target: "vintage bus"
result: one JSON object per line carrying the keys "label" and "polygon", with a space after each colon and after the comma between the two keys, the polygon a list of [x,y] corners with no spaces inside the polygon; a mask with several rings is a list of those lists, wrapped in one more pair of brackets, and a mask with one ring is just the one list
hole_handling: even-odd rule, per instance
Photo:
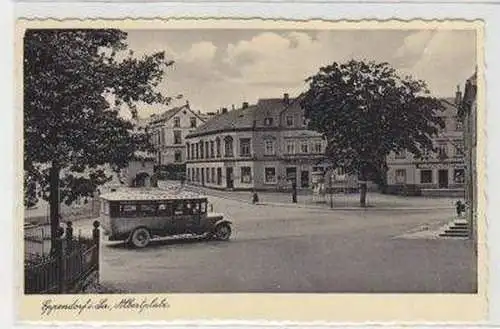
{"label": "vintage bus", "polygon": [[115,191],[101,195],[101,201],[100,222],[109,241],[124,241],[135,247],[140,248],[146,247],[153,238],[188,234],[193,235],[201,235],[220,240],[229,240],[232,232],[232,223],[221,214],[208,212],[208,198],[194,193],[179,191],[167,191],[155,188],[147,189],[130,188],[130,189]]}

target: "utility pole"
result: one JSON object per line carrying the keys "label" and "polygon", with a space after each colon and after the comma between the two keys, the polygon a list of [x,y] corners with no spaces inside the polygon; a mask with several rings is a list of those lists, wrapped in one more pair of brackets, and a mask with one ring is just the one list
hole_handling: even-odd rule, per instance
{"label": "utility pole", "polygon": [[329,174],[329,181],[330,197],[330,206],[333,210],[333,172]]}

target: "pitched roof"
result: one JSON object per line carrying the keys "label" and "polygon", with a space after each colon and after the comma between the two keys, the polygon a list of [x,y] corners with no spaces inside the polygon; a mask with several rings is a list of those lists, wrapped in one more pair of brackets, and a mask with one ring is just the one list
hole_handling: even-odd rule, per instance
{"label": "pitched roof", "polygon": [[150,124],[162,122],[165,122],[169,120],[177,113],[181,110],[184,109],[189,109],[188,105],[186,104],[184,105],[167,110],[157,115],[154,115],[149,118],[149,122]]}
{"label": "pitched roof", "polygon": [[246,108],[242,108],[230,111],[226,113],[218,115],[208,120],[205,124],[200,126],[188,136],[192,137],[205,134],[235,129],[248,129],[265,127],[264,118],[269,117],[275,118],[275,123],[278,124],[279,117],[283,110],[288,108],[300,106],[296,99],[291,99],[289,104],[284,103],[282,98],[272,98],[268,99],[260,99],[255,105],[251,105]]}

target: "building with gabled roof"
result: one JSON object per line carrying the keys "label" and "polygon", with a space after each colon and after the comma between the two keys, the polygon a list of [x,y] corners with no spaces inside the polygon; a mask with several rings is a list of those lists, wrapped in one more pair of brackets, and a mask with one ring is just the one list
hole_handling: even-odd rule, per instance
{"label": "building with gabled roof", "polygon": [[185,104],[168,110],[156,115],[152,115],[148,120],[148,126],[149,132],[152,137],[152,142],[156,150],[155,158],[156,157],[156,166],[183,165],[186,159],[185,139],[186,135],[192,132],[206,121],[206,117],[192,110],[188,102]]}
{"label": "building with gabled roof", "polygon": [[462,95],[458,86],[455,98],[442,98],[441,103],[445,109],[440,114],[446,126],[432,139],[437,152],[429,152],[421,158],[417,158],[412,154],[405,151],[398,153],[392,152],[387,158],[387,184],[388,192],[392,194],[455,196],[464,198],[465,174],[464,141],[463,142],[464,128],[463,122],[459,115],[459,111]]}
{"label": "building with gabled roof", "polygon": [[187,180],[192,184],[222,189],[265,190],[282,190],[289,189],[295,183],[298,188],[311,188],[312,172],[325,170],[321,164],[324,157],[326,142],[321,134],[307,129],[304,113],[299,103],[299,98],[292,99],[285,93],[283,98],[261,99],[255,104],[242,103],[241,108],[232,110],[223,109],[222,113],[209,120],[186,136],[186,148],[187,152],[186,173]]}

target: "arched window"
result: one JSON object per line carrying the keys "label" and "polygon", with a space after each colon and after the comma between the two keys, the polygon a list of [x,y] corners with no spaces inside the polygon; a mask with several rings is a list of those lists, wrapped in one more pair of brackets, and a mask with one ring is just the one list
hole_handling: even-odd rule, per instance
{"label": "arched window", "polygon": [[226,136],[224,140],[225,144],[225,157],[233,157],[233,138],[230,136]]}

